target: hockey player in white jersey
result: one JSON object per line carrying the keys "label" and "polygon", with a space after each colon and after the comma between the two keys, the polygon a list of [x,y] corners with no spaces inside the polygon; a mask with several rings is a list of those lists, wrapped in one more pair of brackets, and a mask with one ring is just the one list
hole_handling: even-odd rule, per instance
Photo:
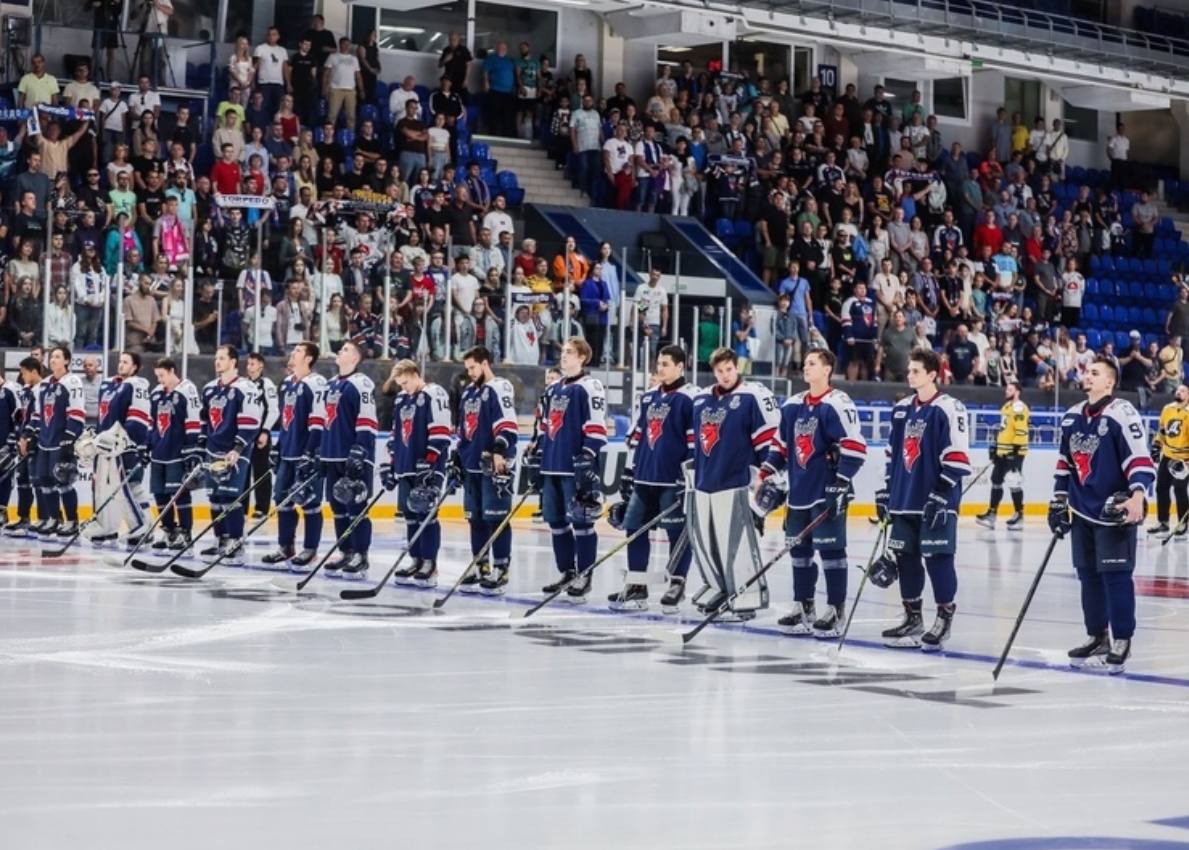
{"label": "hockey player in white jersey", "polygon": [[[93,506],[106,505],[91,527],[90,538],[93,543],[101,544],[116,540],[123,518],[128,524],[127,545],[134,548],[151,521],[149,513],[150,497],[148,485],[150,411],[149,382],[140,376],[141,360],[139,353],[127,351],[120,354],[115,375],[105,380],[99,389],[98,414],[94,442]],[[116,498],[107,501],[118,488],[120,492]]]}
{"label": "hockey player in white jersey", "polygon": [[[882,632],[887,646],[938,651],[949,636],[956,607],[957,577],[955,562],[958,511],[961,498],[960,479],[970,473],[967,411],[960,401],[940,391],[937,382],[941,361],[933,351],[920,349],[911,352],[906,380],[915,393],[894,405],[888,445],[884,487],[875,494],[879,519],[891,521],[887,553],[873,564],[869,576],[875,585],[887,588],[899,577],[904,613],[901,623]],[[932,586],[938,615],[927,633],[923,627],[922,602],[926,571]]]}
{"label": "hockey player in white jersey", "polygon": [[[695,561],[706,585],[693,599],[705,614],[716,610],[762,567],[759,551],[759,540],[748,498],[753,469],[761,464],[779,425],[779,410],[773,394],[759,384],[743,380],[738,371],[738,357],[732,349],[718,348],[709,359],[717,384],[699,393],[693,401],[693,423],[695,443],[689,532]],[[754,618],[756,611],[768,607],[768,590],[763,577],[731,603],[730,611],[722,619],[739,621]]]}

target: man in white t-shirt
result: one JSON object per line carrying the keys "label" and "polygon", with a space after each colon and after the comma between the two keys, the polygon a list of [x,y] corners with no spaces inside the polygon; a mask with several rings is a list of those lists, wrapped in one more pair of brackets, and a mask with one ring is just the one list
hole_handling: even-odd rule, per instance
{"label": "man in white t-shirt", "polygon": [[99,90],[89,79],[90,66],[85,62],[79,62],[76,66],[74,72],[74,79],[63,88],[63,101],[66,106],[75,106],[82,100],[87,100],[93,110],[99,105],[101,96]]}
{"label": "man in white t-shirt", "polygon": [[1120,121],[1116,126],[1116,134],[1108,138],[1107,145],[1107,153],[1111,166],[1112,185],[1118,189],[1124,189],[1127,176],[1127,166],[1130,144],[1129,138],[1125,134],[1125,125]]}
{"label": "man in white t-shirt", "polygon": [[871,286],[876,303],[878,328],[881,332],[897,309],[901,308],[904,304],[905,292],[899,278],[893,271],[892,258],[886,257],[881,260],[880,271],[873,276]]}
{"label": "man in white t-shirt", "polygon": [[323,80],[323,94],[328,100],[328,109],[327,122],[336,123],[341,110],[346,112],[346,126],[354,128],[356,124],[356,109],[357,99],[363,88],[359,62],[351,50],[351,40],[343,36],[339,41],[339,50],[326,59]]}
{"label": "man in white t-shirt", "polygon": [[603,159],[605,175],[613,193],[615,177],[633,158],[633,147],[627,140],[627,124],[620,122],[615,128],[613,137],[603,143]]}
{"label": "man in white t-shirt", "polygon": [[660,280],[662,272],[657,268],[652,268],[646,284],[637,288],[635,295],[637,309],[640,320],[640,332],[645,345],[645,362],[651,364],[656,351],[662,343],[669,317],[668,296]]}
{"label": "man in white t-shirt", "polygon": [[140,125],[140,118],[145,111],[152,111],[155,119],[159,119],[161,108],[161,99],[158,93],[151,89],[151,80],[149,76],[143,74],[138,77],[138,90],[128,97],[127,104],[129,115],[129,130],[134,132]]}
{"label": "man in white t-shirt", "polygon": [[491,231],[492,238],[498,240],[502,232],[514,232],[512,217],[506,212],[506,199],[504,195],[500,194],[493,199],[493,208],[483,217],[483,227]]}
{"label": "man in white t-shirt", "polygon": [[470,313],[473,304],[479,292],[480,285],[478,280],[470,272],[470,258],[464,254],[456,259],[455,271],[448,280],[455,308],[466,314]]}
{"label": "man in white t-shirt", "polygon": [[1079,324],[1081,308],[1086,287],[1085,279],[1078,271],[1077,261],[1071,257],[1066,264],[1066,270],[1062,277],[1062,304],[1061,323],[1067,327],[1075,327]]}
{"label": "man in white t-shirt", "polygon": [[388,107],[393,125],[401,119],[406,117],[406,104],[411,101],[417,102],[416,113],[412,116],[415,120],[422,121],[420,99],[415,89],[416,82],[414,76],[410,75],[405,77],[400,87],[393,90],[390,95]]}
{"label": "man in white t-shirt", "polygon": [[280,36],[279,30],[275,26],[269,28],[266,35],[266,43],[258,45],[253,52],[256,88],[264,94],[264,104],[267,114],[271,117],[278,111],[285,89],[284,65],[288,60],[288,51],[279,44]]}

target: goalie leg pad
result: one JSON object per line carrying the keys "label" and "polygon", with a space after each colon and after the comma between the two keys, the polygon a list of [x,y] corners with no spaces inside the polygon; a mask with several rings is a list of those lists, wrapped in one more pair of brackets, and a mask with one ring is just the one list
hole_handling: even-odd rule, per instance
{"label": "goalie leg pad", "polygon": [[[714,492],[694,491],[689,529],[693,557],[704,580],[714,594],[731,595],[760,569],[759,541],[753,524],[747,487]],[[739,612],[752,612],[768,607],[768,591],[765,579],[761,577],[733,602],[732,610]]]}

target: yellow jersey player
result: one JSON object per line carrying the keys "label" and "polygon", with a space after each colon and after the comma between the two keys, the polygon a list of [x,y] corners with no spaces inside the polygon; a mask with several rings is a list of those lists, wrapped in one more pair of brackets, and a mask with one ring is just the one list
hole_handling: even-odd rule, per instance
{"label": "yellow jersey player", "polygon": [[1189,509],[1189,387],[1182,383],[1175,392],[1173,401],[1166,405],[1161,412],[1158,431],[1154,439],[1153,458],[1159,460],[1156,483],[1157,513],[1157,524],[1148,528],[1150,534],[1169,533],[1170,489],[1176,494],[1177,522],[1174,529],[1178,538],[1184,538],[1187,530],[1186,513]]}
{"label": "yellow jersey player", "polygon": [[1010,490],[1014,511],[1005,525],[1010,529],[1021,530],[1023,521],[1022,467],[1028,449],[1030,410],[1021,398],[1021,388],[1018,380],[1012,379],[1005,385],[1005,402],[1001,408],[1001,421],[999,430],[994,441],[988,449],[992,465],[990,502],[988,510],[975,519],[978,524],[990,529],[994,529],[999,504],[1002,498],[1005,483]]}

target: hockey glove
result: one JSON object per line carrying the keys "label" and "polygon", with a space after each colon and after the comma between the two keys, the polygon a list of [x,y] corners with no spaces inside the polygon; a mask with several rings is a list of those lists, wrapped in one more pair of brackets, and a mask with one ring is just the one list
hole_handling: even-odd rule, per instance
{"label": "hockey glove", "polygon": [[68,460],[59,460],[54,466],[52,470],[53,477],[58,484],[67,487],[72,485],[77,481],[79,472],[77,462],[72,458]]}
{"label": "hockey glove", "polygon": [[193,474],[196,469],[202,465],[205,457],[204,453],[195,447],[183,449],[181,458],[183,463],[183,475],[186,476]]}
{"label": "hockey glove", "polygon": [[276,444],[272,444],[269,451],[269,464],[271,468],[275,470],[279,464],[280,458],[279,450]]}
{"label": "hockey glove", "polygon": [[543,483],[541,468],[541,454],[531,446],[525,453],[521,461],[526,488],[536,492],[541,492]]}
{"label": "hockey glove", "polygon": [[415,485],[417,488],[439,492],[446,480],[445,474],[423,460],[416,465],[416,481]]}
{"label": "hockey glove", "polygon": [[574,459],[573,465],[575,489],[578,493],[589,494],[601,491],[597,470],[597,455],[588,448],[583,448]]}
{"label": "hockey glove", "polygon": [[836,477],[834,481],[824,488],[824,495],[832,518],[844,515],[851,497],[851,488],[849,480],[841,477]]}
{"label": "hockey glove", "polygon": [[59,458],[61,462],[66,462],[75,463],[75,439],[71,436],[67,436],[59,445]]}
{"label": "hockey glove", "polygon": [[868,580],[876,586],[885,589],[894,584],[898,577],[898,563],[894,554],[885,552],[869,568],[867,574]]}
{"label": "hockey glove", "polygon": [[877,517],[880,522],[884,522],[888,520],[889,516],[890,492],[885,486],[876,491],[874,495]]}
{"label": "hockey glove", "polygon": [[147,449],[139,448],[125,452],[122,457],[123,466],[129,483],[133,485],[139,485],[144,479],[145,468],[148,462],[148,456]]}
{"label": "hockey glove", "polygon": [[309,479],[318,474],[320,462],[316,452],[307,449],[307,452],[298,459],[296,463],[296,477],[300,480]]}
{"label": "hockey glove", "polygon": [[998,447],[996,443],[991,443],[988,447],[988,456],[989,460],[993,462],[997,459],[998,455]]}
{"label": "hockey glove", "polygon": [[621,474],[619,485],[619,492],[620,498],[625,505],[629,502],[634,488],[634,469],[628,465]]}
{"label": "hockey glove", "polygon": [[926,499],[922,512],[922,524],[932,530],[937,530],[944,527],[949,515],[949,498],[948,487],[943,490],[939,488],[931,492]]}
{"label": "hockey glove", "polygon": [[362,481],[349,477],[344,477],[337,480],[332,488],[332,494],[335,500],[349,508],[366,500],[367,496],[367,485]]}
{"label": "hockey glove", "polygon": [[612,505],[608,510],[607,519],[612,528],[619,530],[623,530],[626,516],[626,503],[621,501]]}
{"label": "hockey glove", "polygon": [[381,484],[386,491],[391,491],[397,488],[398,482],[394,469],[391,463],[385,463],[380,468],[380,480]]}
{"label": "hockey glove", "polygon": [[349,477],[358,481],[364,481],[369,477],[372,464],[372,460],[367,451],[362,445],[356,444],[351,446],[346,463],[346,472]]}
{"label": "hockey glove", "polygon": [[1072,524],[1068,501],[1068,494],[1061,492],[1054,494],[1049,503],[1047,516],[1049,528],[1058,538],[1062,538],[1070,532]]}
{"label": "hockey glove", "polygon": [[[481,472],[489,478],[498,497],[505,498],[512,495],[513,489],[513,474],[509,463],[505,459],[504,471],[497,473],[495,469],[493,452],[483,452],[481,456],[480,464]],[[458,479],[461,484],[463,477],[461,460],[458,464]]]}
{"label": "hockey glove", "polygon": [[445,472],[443,477],[443,481],[448,493],[452,494],[460,488],[464,479],[464,472],[462,462],[460,456],[456,453],[452,453],[447,462]]}

